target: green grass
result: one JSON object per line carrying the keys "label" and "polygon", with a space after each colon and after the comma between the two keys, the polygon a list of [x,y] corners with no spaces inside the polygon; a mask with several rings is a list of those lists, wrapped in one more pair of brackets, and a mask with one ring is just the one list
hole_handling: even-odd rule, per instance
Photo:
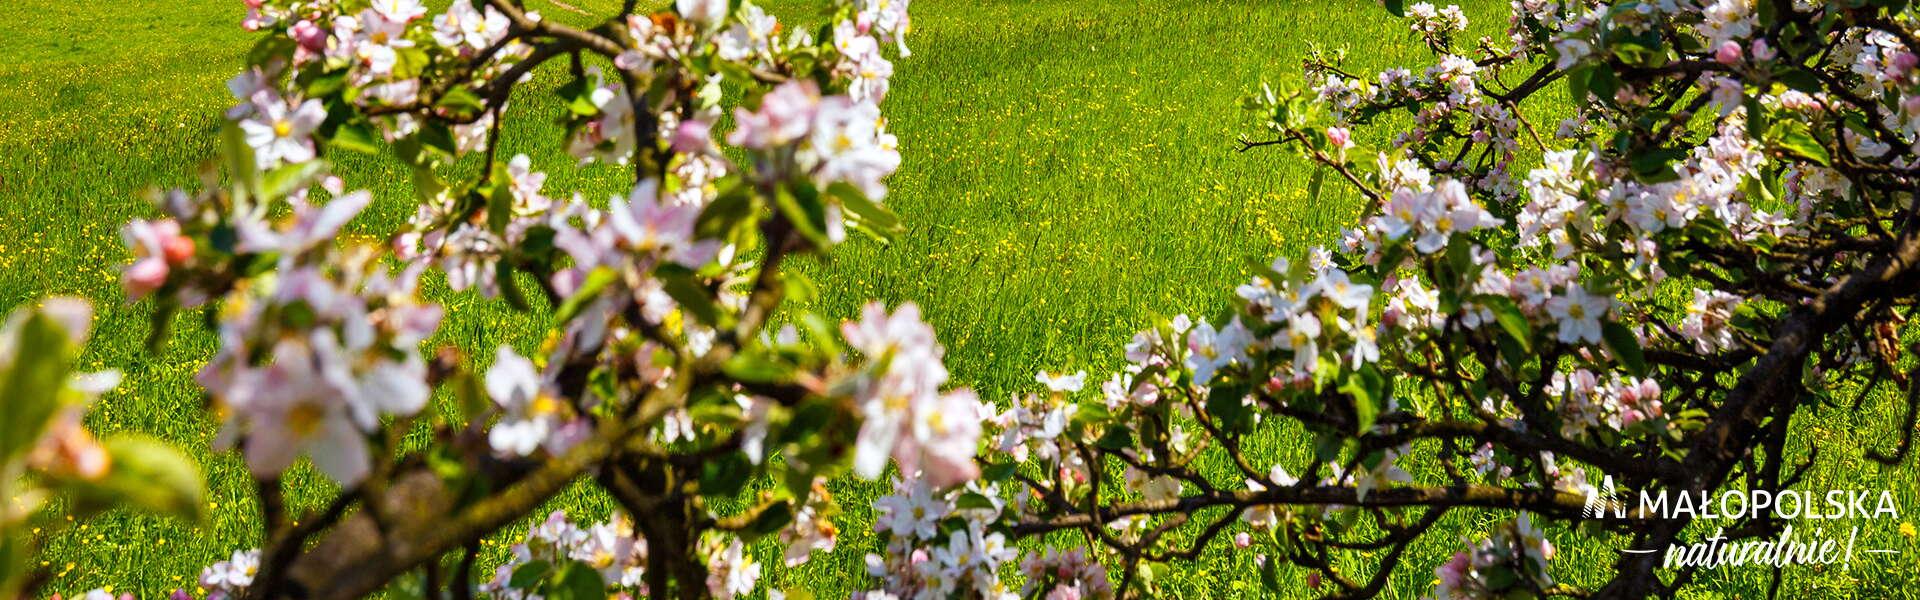
{"label": "green grass", "polygon": [[[1350,49],[1355,68],[1374,69],[1419,59],[1403,28],[1370,1],[1122,2],[1079,0],[989,3],[923,0],[914,7],[913,57],[901,61],[886,108],[906,158],[887,201],[909,225],[892,246],[858,238],[807,269],[825,292],[812,308],[845,317],[869,298],[921,304],[945,344],[954,378],[992,399],[1031,389],[1034,371],[1086,369],[1100,379],[1119,365],[1119,345],[1156,315],[1215,313],[1254,264],[1330,242],[1358,210],[1357,200],[1331,184],[1317,201],[1305,193],[1309,169],[1281,152],[1235,154],[1233,140],[1249,128],[1235,101],[1263,80],[1297,79],[1299,60],[1313,45]],[[116,231],[127,219],[152,213],[139,196],[149,185],[189,185],[196,162],[211,157],[219,113],[229,104],[223,85],[253,37],[238,28],[239,2],[140,0],[100,5],[14,0],[0,4],[0,311],[55,292],[91,297],[102,308],[88,363],[126,371],[126,383],[100,401],[88,423],[98,431],[142,430],[175,441],[203,462],[210,476],[213,520],[200,528],[140,515],[108,513],[48,540],[49,590],[71,595],[101,585],[151,598],[191,584],[200,567],[259,540],[258,519],[244,467],[234,455],[209,451],[216,425],[202,413],[191,375],[213,351],[212,337],[185,318],[169,353],[157,358],[140,351],[148,310],[122,303],[114,278],[124,257]],[[1803,416],[1795,447],[1822,447],[1824,461],[1805,487],[1897,489],[1903,509],[1920,510],[1913,468],[1884,470],[1860,458],[1862,442],[1888,446],[1893,409],[1878,400],[1868,411]],[[1896,595],[1920,582],[1914,542],[1890,523],[1866,523],[1862,546],[1906,550],[1858,560],[1852,572],[1791,570],[1785,588],[1802,596]],[[865,506],[884,486],[844,480],[833,485],[847,511],[840,552],[793,571],[779,570],[776,549],[758,549],[772,585],[806,587],[836,598],[863,586],[861,555],[877,547]],[[603,196],[625,190],[612,168],[573,169],[557,148],[558,133],[545,119],[544,79],[518,101],[504,151],[529,153],[553,174],[548,188]],[[509,314],[499,303],[437,291],[451,311],[438,339],[482,356],[500,342],[529,347],[541,335],[538,319]],[[409,215],[405,173],[390,161],[355,159],[339,166],[351,185],[374,189],[379,203],[351,227],[355,233],[383,234]],[[1251,595],[1260,588],[1249,554],[1216,551],[1162,583],[1179,598]],[[1431,571],[1490,516],[1453,516],[1405,562],[1386,595],[1412,598],[1430,590]],[[1552,537],[1567,555],[1555,575],[1577,584],[1602,581],[1613,551],[1555,529]],[[1765,570],[1716,572],[1705,581],[1703,596],[1751,597],[1765,592]],[[297,505],[310,506],[329,493],[323,479],[303,467],[290,475]],[[1253,446],[1268,459],[1298,462],[1307,449],[1283,433]],[[555,506],[593,517],[611,507],[584,487],[556,499]],[[1504,26],[1504,2],[1475,2],[1468,8],[1478,34]],[[783,18],[810,16],[804,1],[777,3]],[[573,18],[560,8],[546,7],[551,18]]]}

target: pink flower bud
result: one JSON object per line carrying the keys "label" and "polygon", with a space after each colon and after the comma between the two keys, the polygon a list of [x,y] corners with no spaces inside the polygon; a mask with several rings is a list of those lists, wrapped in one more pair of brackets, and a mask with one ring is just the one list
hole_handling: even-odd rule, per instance
{"label": "pink flower bud", "polygon": [[1322,584],[1321,574],[1317,571],[1312,571],[1307,574],[1306,578],[1306,582],[1309,588],[1318,590]]}
{"label": "pink flower bud", "polygon": [[1715,55],[1716,61],[1724,65],[1737,65],[1741,61],[1743,52],[1740,44],[1736,41],[1728,40],[1720,45],[1717,49]]}
{"label": "pink flower bud", "polygon": [[135,262],[123,271],[122,282],[126,293],[131,300],[137,300],[155,291],[165,283],[170,270],[165,260],[160,257],[149,257]]}
{"label": "pink flower bud", "polygon": [[1333,147],[1340,149],[1350,148],[1352,144],[1350,137],[1350,133],[1347,129],[1335,126],[1336,127],[1329,127],[1326,132],[1329,142]]}
{"label": "pink flower bud", "polygon": [[163,256],[168,265],[179,265],[184,263],[194,255],[195,243],[191,238],[176,235],[163,241]]}
{"label": "pink flower bud", "polygon": [[671,141],[673,151],[684,153],[703,153],[710,147],[711,143],[710,131],[711,123],[698,119],[689,119],[680,123],[675,131]]}
{"label": "pink flower bud", "polygon": [[311,52],[320,52],[325,50],[327,35],[326,31],[308,20],[301,20],[293,25],[290,29],[291,34],[301,47]]}
{"label": "pink flower bud", "polygon": [[1277,394],[1285,391],[1289,383],[1288,381],[1277,376],[1271,378],[1267,381],[1266,386],[1269,392]]}
{"label": "pink flower bud", "polygon": [[1770,61],[1776,57],[1776,53],[1765,39],[1763,38],[1752,41],[1750,48],[1751,55],[1755,61]]}
{"label": "pink flower bud", "polygon": [[1246,532],[1239,532],[1234,536],[1233,541],[1235,548],[1244,549],[1250,547],[1252,543],[1250,534]]}
{"label": "pink flower bud", "polygon": [[1920,67],[1920,56],[1910,51],[1902,51],[1894,57],[1892,64],[1893,68],[1900,74],[1904,75],[1913,71],[1916,67]]}

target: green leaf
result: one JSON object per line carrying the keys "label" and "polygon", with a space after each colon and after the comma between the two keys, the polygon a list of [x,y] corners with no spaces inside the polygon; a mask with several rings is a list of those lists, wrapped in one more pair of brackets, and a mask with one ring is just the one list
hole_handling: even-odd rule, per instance
{"label": "green leaf", "polygon": [[1660,183],[1679,179],[1679,173],[1673,169],[1673,164],[1689,155],[1687,150],[1675,148],[1660,149],[1635,153],[1631,159],[1631,166],[1642,183]]}
{"label": "green leaf", "polygon": [[1775,80],[1795,90],[1812,95],[1819,95],[1825,92],[1823,85],[1817,76],[1803,67],[1795,65],[1783,69],[1774,74]]}
{"label": "green leaf", "polygon": [[591,304],[606,287],[618,279],[618,273],[612,269],[604,266],[598,267],[588,273],[575,293],[564,301],[556,312],[555,318],[557,323],[565,324],[578,315],[587,305]]}
{"label": "green leaf", "polygon": [[306,162],[281,166],[266,173],[261,180],[261,192],[265,198],[279,198],[308,187],[326,170],[326,164],[320,160],[311,160]]}
{"label": "green leaf", "polygon": [[238,197],[235,201],[243,201],[254,196],[258,189],[258,168],[253,150],[245,141],[243,131],[235,124],[230,122],[225,124],[222,130],[222,152],[227,173]]}
{"label": "green leaf", "polygon": [[137,434],[123,434],[106,440],[103,444],[110,458],[108,472],[98,479],[63,479],[58,482],[60,487],[71,494],[77,512],[94,513],[118,506],[127,506],[155,513],[195,521],[202,519],[206,493],[204,478],[197,464],[177,449],[156,439]]}
{"label": "green leaf", "polygon": [[598,113],[600,109],[592,102],[591,93],[593,89],[588,80],[583,78],[576,78],[557,89],[555,93],[565,101],[569,111],[572,115],[582,117],[592,116]]}
{"label": "green leaf", "polygon": [[1403,18],[1405,17],[1404,0],[1384,0],[1384,5],[1388,12],[1394,16]]}
{"label": "green leaf", "polygon": [[13,366],[0,373],[0,400],[6,403],[5,409],[0,409],[0,465],[19,454],[36,442],[61,404],[76,353],[66,329],[45,313],[36,311],[21,321],[16,329],[4,334],[17,336],[15,348],[32,350],[15,353]]}
{"label": "green leaf", "polygon": [[1287,590],[1280,584],[1278,573],[1279,557],[1273,556],[1269,556],[1263,565],[1261,565],[1259,571],[1261,580],[1264,586],[1269,590],[1276,593],[1281,593]]}
{"label": "green leaf", "polygon": [[381,139],[372,129],[362,122],[351,122],[342,125],[335,130],[332,137],[328,142],[330,147],[342,149],[365,154],[379,154]]}
{"label": "green leaf", "polygon": [[1350,373],[1339,390],[1351,397],[1355,414],[1355,434],[1363,434],[1370,431],[1385,403],[1383,391],[1383,378],[1376,369],[1368,368]]}
{"label": "green leaf", "polygon": [[735,354],[722,365],[723,372],[731,378],[743,382],[769,383],[787,381],[792,375],[793,369],[787,365],[774,360],[762,352],[746,351]]}
{"label": "green leaf", "polygon": [[1206,412],[1220,423],[1223,430],[1234,432],[1244,432],[1252,429],[1253,421],[1251,411],[1242,401],[1251,389],[1243,384],[1217,384],[1210,389],[1205,405]]}
{"label": "green leaf", "polygon": [[1831,157],[1826,148],[1810,132],[1805,124],[1797,121],[1783,121],[1773,129],[1777,134],[1776,144],[1791,154],[1810,160],[1827,167],[1832,167]]}
{"label": "green leaf", "polygon": [[305,83],[306,94],[307,98],[318,98],[336,94],[345,88],[349,69],[341,69],[328,72],[307,71],[317,74]]}
{"label": "green leaf", "polygon": [[504,234],[512,219],[514,198],[510,187],[507,183],[506,169],[504,165],[496,163],[494,167],[494,175],[487,186],[476,191],[483,193],[486,201],[488,228],[496,234]]}
{"label": "green leaf", "polygon": [[292,37],[282,36],[267,36],[260,39],[249,51],[246,58],[248,66],[265,67],[276,60],[290,63],[296,44]]}
{"label": "green leaf", "polygon": [[470,88],[463,86],[455,86],[447,92],[435,103],[435,107],[446,111],[454,115],[463,117],[474,115],[485,109],[485,104],[481,97]]}
{"label": "green leaf", "polygon": [[956,500],[954,505],[957,510],[992,510],[995,506],[993,500],[977,492],[973,492],[969,491],[960,495]]}
{"label": "green leaf", "polygon": [[394,80],[410,79],[416,77],[428,67],[432,61],[431,57],[422,47],[405,47],[396,49],[396,59],[392,75]]}
{"label": "green leaf", "polygon": [[1087,403],[1080,405],[1069,421],[1069,425],[1075,429],[1084,429],[1103,424],[1112,419],[1112,414],[1104,403]]}
{"label": "green leaf", "polygon": [[1570,70],[1566,76],[1570,101],[1576,106],[1584,106],[1591,92],[1590,85],[1593,67],[1589,66],[1579,66]]}
{"label": "green leaf", "polygon": [[780,211],[794,227],[801,234],[817,247],[825,248],[832,244],[825,234],[826,226],[824,206],[821,204],[818,192],[810,183],[801,182],[782,188],[775,194],[775,202]]}
{"label": "green leaf", "polygon": [[892,235],[903,229],[898,217],[888,209],[870,199],[858,189],[844,182],[837,182],[828,187],[828,194],[841,200],[842,206],[855,217],[855,224],[881,241],[891,241]]}
{"label": "green leaf", "polygon": [[1101,448],[1112,451],[1120,451],[1132,446],[1132,430],[1124,425],[1115,424],[1107,427],[1103,435],[1096,441],[1096,445]]}
{"label": "green leaf", "polygon": [[1648,371],[1643,351],[1636,337],[1628,327],[1616,322],[1609,321],[1603,324],[1603,335],[1606,345],[1627,369],[1636,376],[1645,376]]}
{"label": "green leaf", "polygon": [[755,215],[753,197],[746,186],[734,186],[723,191],[703,209],[695,225],[696,236],[705,239],[726,239],[731,232],[752,221]]}
{"label": "green leaf", "polygon": [[719,309],[708,291],[696,281],[692,275],[684,273],[661,273],[664,291],[671,297],[688,313],[703,324],[715,327],[719,326]]}
{"label": "green leaf", "polygon": [[811,303],[820,296],[819,288],[805,273],[798,270],[780,272],[784,287],[786,300],[800,305],[806,305]]}
{"label": "green leaf", "polygon": [[536,585],[543,580],[551,569],[551,564],[544,560],[533,560],[513,569],[509,579],[509,585],[514,588],[527,589]]}
{"label": "green leaf", "polygon": [[414,137],[419,143],[421,148],[434,150],[446,157],[450,158],[457,155],[457,145],[451,129],[442,121],[430,121],[421,125],[420,130]]}
{"label": "green leaf", "polygon": [[1754,94],[1746,94],[1742,102],[1745,109],[1748,121],[1747,127],[1748,137],[1755,141],[1765,140],[1765,135],[1769,132],[1771,123],[1767,112],[1759,102],[1759,96]]}
{"label": "green leaf", "polygon": [[791,523],[794,512],[790,502],[782,500],[769,505],[761,511],[742,529],[738,533],[743,542],[751,543],[767,535],[773,534]]}
{"label": "green leaf", "polygon": [[527,312],[531,311],[531,306],[516,276],[516,272],[508,261],[500,260],[495,263],[496,274],[495,279],[503,297],[511,307],[520,312]]}
{"label": "green leaf", "polygon": [[727,497],[736,495],[741,491],[754,473],[753,466],[745,455],[739,452],[730,452],[702,462],[699,478],[699,491],[701,495]]}
{"label": "green leaf", "polygon": [[1492,311],[1499,326],[1511,339],[1519,344],[1522,350],[1531,351],[1532,347],[1533,333],[1532,327],[1516,304],[1506,297],[1489,295],[1480,298],[1480,302]]}

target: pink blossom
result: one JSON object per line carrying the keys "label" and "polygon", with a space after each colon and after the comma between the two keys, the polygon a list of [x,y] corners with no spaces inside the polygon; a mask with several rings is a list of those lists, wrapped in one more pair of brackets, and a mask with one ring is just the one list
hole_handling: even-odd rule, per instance
{"label": "pink blossom", "polygon": [[809,79],[782,83],[763,96],[759,110],[749,112],[743,108],[735,108],[736,130],[728,136],[729,143],[752,149],[764,149],[793,142],[803,137],[811,127],[813,116],[820,102],[820,95],[817,87]]}
{"label": "pink blossom", "polygon": [[325,50],[327,35],[327,31],[308,20],[301,20],[293,25],[290,29],[290,33],[302,48],[310,52],[320,52]]}
{"label": "pink blossom", "polygon": [[681,122],[675,130],[671,143],[674,151],[689,154],[705,153],[712,147],[711,132],[711,122],[699,119],[688,119]]}
{"label": "pink blossom", "polygon": [[1335,126],[1327,128],[1326,133],[1330,145],[1336,149],[1343,150],[1353,147],[1349,130],[1342,127]]}
{"label": "pink blossom", "polygon": [[1742,47],[1737,41],[1729,40],[1720,44],[1716,50],[1715,57],[1716,61],[1724,65],[1736,65],[1741,61],[1742,55]]}
{"label": "pink blossom", "polygon": [[193,255],[195,244],[191,239],[183,236],[178,223],[170,218],[152,222],[139,220],[129,223],[122,231],[123,242],[135,253],[135,261],[122,271],[122,285],[131,300],[138,300],[165,284],[172,267],[183,264]]}

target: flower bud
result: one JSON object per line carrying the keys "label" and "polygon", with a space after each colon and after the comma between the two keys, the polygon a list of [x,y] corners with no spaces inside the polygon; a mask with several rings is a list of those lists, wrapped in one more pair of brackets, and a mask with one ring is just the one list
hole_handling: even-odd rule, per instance
{"label": "flower bud", "polygon": [[176,235],[163,241],[163,253],[166,263],[170,265],[179,265],[184,263],[193,256],[195,249],[195,243],[191,238]]}
{"label": "flower bud", "polygon": [[704,153],[711,145],[711,139],[710,135],[711,123],[698,119],[689,119],[680,123],[675,131],[671,141],[673,150],[682,153]]}
{"label": "flower bud", "polygon": [[1348,129],[1337,127],[1330,127],[1326,130],[1326,134],[1331,145],[1335,148],[1343,150],[1352,147],[1351,137]]}
{"label": "flower bud", "polygon": [[130,300],[137,300],[155,291],[165,283],[170,269],[164,259],[157,257],[149,257],[135,262],[124,270],[122,276],[123,287]]}
{"label": "flower bud", "polygon": [[1920,56],[1910,51],[1901,51],[1896,55],[1892,61],[1892,66],[1899,75],[1906,75],[1912,72],[1916,67],[1920,67]]}
{"label": "flower bud", "polygon": [[325,50],[327,36],[327,32],[309,20],[301,20],[293,25],[290,29],[290,34],[298,43],[301,47],[311,52],[320,52]]}
{"label": "flower bud", "polygon": [[1715,60],[1721,64],[1730,66],[1739,64],[1742,58],[1743,52],[1740,44],[1735,41],[1729,40],[1720,44],[1715,53]]}

